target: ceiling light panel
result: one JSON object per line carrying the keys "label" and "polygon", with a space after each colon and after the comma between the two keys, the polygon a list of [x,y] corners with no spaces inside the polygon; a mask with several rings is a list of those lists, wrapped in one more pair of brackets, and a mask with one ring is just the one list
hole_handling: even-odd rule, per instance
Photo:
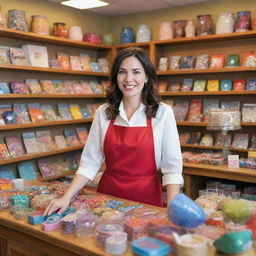
{"label": "ceiling light panel", "polygon": [[68,1],[64,1],[60,3],[63,5],[64,5],[75,8],[80,9],[88,9],[100,7],[109,5],[108,4],[108,3],[98,0],[70,0]]}

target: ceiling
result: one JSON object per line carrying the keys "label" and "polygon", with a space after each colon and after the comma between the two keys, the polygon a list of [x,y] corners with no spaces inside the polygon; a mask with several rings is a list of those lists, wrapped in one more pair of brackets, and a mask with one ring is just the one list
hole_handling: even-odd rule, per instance
{"label": "ceiling", "polygon": [[[87,11],[103,15],[114,16],[116,16],[136,13],[154,11],[152,10],[157,10],[179,6],[199,3],[204,2],[208,2],[213,1],[215,0],[102,0],[104,1],[108,3],[109,3],[109,5],[104,7],[94,8],[86,10]],[[65,0],[46,0],[48,1],[58,3],[59,3]]]}

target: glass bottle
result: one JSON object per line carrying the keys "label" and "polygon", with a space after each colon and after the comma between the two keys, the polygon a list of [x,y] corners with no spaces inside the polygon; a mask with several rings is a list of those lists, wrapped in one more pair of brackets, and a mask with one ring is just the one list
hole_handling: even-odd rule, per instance
{"label": "glass bottle", "polygon": [[136,38],[136,42],[149,42],[151,38],[151,32],[149,26],[145,24],[140,24],[137,28]]}
{"label": "glass bottle", "polygon": [[251,29],[251,12],[249,11],[240,11],[242,12],[237,12],[237,18],[235,24],[235,32],[240,32],[247,31]]}
{"label": "glass bottle", "polygon": [[49,35],[49,31],[48,27],[47,18],[46,16],[36,15],[31,16],[32,20],[31,21],[31,31],[35,33],[45,35]]}
{"label": "glass bottle", "polygon": [[72,40],[81,41],[83,40],[83,36],[82,29],[80,26],[74,26],[70,27],[70,28],[68,32],[68,38],[70,38]]}
{"label": "glass bottle", "polygon": [[186,21],[184,20],[178,20],[174,21],[174,38],[181,38],[185,36],[185,29]]}
{"label": "glass bottle", "polygon": [[13,9],[8,11],[8,28],[15,29],[15,30],[28,31],[27,20],[26,22],[25,11],[23,10]]}
{"label": "glass bottle", "polygon": [[188,20],[186,24],[185,31],[185,37],[194,37],[195,35],[195,27],[194,22],[191,18],[191,20]]}
{"label": "glass bottle", "polygon": [[234,23],[233,14],[231,13],[222,13],[218,18],[216,25],[216,34],[221,34],[230,33],[234,32]]}
{"label": "glass bottle", "polygon": [[171,22],[163,22],[160,24],[159,35],[159,40],[165,40],[172,39],[173,37],[173,23]]}
{"label": "glass bottle", "polygon": [[198,15],[197,18],[197,28],[196,26],[197,35],[200,36],[205,35],[209,35],[213,33],[213,30],[212,19],[211,15]]}
{"label": "glass bottle", "polygon": [[57,22],[59,23],[54,23],[53,26],[53,34],[58,37],[62,37],[67,38],[68,36],[68,31],[65,23],[61,23]]}
{"label": "glass bottle", "polygon": [[121,44],[130,43],[134,42],[134,37],[132,28],[128,27],[123,27],[120,35],[120,40]]}

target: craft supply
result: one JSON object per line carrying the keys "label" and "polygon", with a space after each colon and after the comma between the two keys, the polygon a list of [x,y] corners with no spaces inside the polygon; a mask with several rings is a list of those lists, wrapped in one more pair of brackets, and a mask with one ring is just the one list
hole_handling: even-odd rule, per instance
{"label": "craft supply", "polygon": [[159,35],[159,40],[165,40],[172,39],[173,37],[173,23],[171,22],[163,22],[160,24]]}
{"label": "craft supply", "polygon": [[24,187],[24,179],[14,179],[13,178],[12,183],[14,187],[14,189],[18,190],[22,190]]}
{"label": "craft supply", "polygon": [[68,36],[68,31],[65,23],[56,22],[58,23],[54,23],[53,26],[53,34],[58,37],[60,37],[67,38]]}
{"label": "craft supply", "polygon": [[197,24],[196,26],[197,36],[208,35],[212,34],[213,32],[213,28],[212,19],[211,15],[198,15],[197,18]]}
{"label": "craft supply", "polygon": [[235,22],[235,32],[240,32],[247,31],[251,29],[251,12],[249,11],[241,11],[237,12],[237,18]]}
{"label": "craft supply", "polygon": [[25,15],[25,11],[23,10],[14,9],[12,10],[8,10],[8,28],[14,29],[17,30],[28,31],[28,29]]}
{"label": "craft supply", "polygon": [[75,213],[71,213],[67,215],[61,219],[61,230],[63,234],[69,234],[74,232],[75,230],[75,225],[77,218],[77,214]]}
{"label": "craft supply", "polygon": [[174,38],[180,38],[185,37],[185,31],[186,21],[184,20],[177,20],[173,22],[174,24]]}
{"label": "craft supply", "polygon": [[180,69],[181,56],[170,56],[170,64],[169,69],[172,70],[176,70]]}
{"label": "craft supply", "polygon": [[235,54],[231,54],[233,55],[228,55],[226,61],[226,67],[235,67],[239,66],[239,60],[240,62],[239,57],[239,55]]}
{"label": "craft supply", "polygon": [[11,205],[16,205],[23,206],[29,208],[30,205],[29,198],[27,195],[15,195],[10,198],[11,201]]}
{"label": "craft supply", "polygon": [[138,25],[137,29],[136,38],[136,42],[149,42],[151,38],[151,31],[149,26],[145,24],[142,24]]}
{"label": "craft supply", "polygon": [[82,28],[79,26],[73,26],[69,28],[68,33],[68,38],[72,40],[81,41],[83,40],[83,35]]}
{"label": "craft supply", "polygon": [[189,20],[186,22],[185,31],[185,37],[194,37],[195,35],[196,30],[195,25],[193,20]]}
{"label": "craft supply", "polygon": [[38,34],[45,35],[49,35],[49,31],[48,27],[47,18],[46,16],[38,15],[34,15],[30,17],[32,18],[31,22],[31,32]]}
{"label": "craft supply", "polygon": [[28,206],[22,205],[11,205],[10,208],[10,213],[16,218],[22,218],[27,217],[27,216],[31,210],[31,208],[26,207]]}
{"label": "craft supply", "polygon": [[120,43],[123,44],[130,43],[134,42],[134,38],[133,31],[131,27],[123,27],[120,35]]}
{"label": "craft supply", "polygon": [[234,22],[233,15],[232,13],[224,12],[226,13],[221,13],[218,18],[216,25],[216,34],[223,34],[230,33],[234,32]]}
{"label": "craft supply", "polygon": [[128,246],[127,241],[127,234],[123,232],[117,232],[115,233],[106,239],[105,246],[105,252],[110,254],[113,255],[123,255],[126,251]]}
{"label": "craft supply", "polygon": [[209,67],[210,59],[209,55],[205,54],[204,55],[200,55],[196,57],[196,60],[195,69],[208,69]]}
{"label": "craft supply", "polygon": [[45,216],[43,211],[35,211],[28,214],[28,221],[29,223],[34,225],[39,224],[45,221],[46,220],[46,216]]}

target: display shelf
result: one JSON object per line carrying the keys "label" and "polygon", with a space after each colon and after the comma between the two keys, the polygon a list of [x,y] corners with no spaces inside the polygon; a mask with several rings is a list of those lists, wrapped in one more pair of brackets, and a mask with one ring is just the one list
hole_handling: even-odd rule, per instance
{"label": "display shelf", "polygon": [[5,65],[1,64],[0,66],[0,70],[5,71],[24,71],[37,72],[50,73],[54,73],[59,74],[57,73],[64,74],[79,75],[92,76],[109,77],[109,73],[100,72],[84,71],[69,70],[63,69],[57,69],[47,68],[28,66],[23,66],[15,65],[9,64],[11,65]]}
{"label": "display shelf", "polygon": [[193,74],[191,75],[198,74],[207,74],[218,73],[222,73],[247,72],[254,72],[256,71],[256,67],[243,67],[239,66],[241,67],[237,67],[227,68],[228,67],[221,68],[203,69],[187,69],[173,70],[161,71],[157,71],[157,75],[161,76],[172,75],[178,75]]}
{"label": "display shelf", "polygon": [[113,46],[117,49],[121,49],[131,47],[138,47],[145,48],[150,47],[150,42],[137,42],[139,43],[133,42],[135,43],[120,44]]}
{"label": "display shelf", "polygon": [[173,46],[171,45],[198,43],[196,44],[207,42],[221,41],[225,41],[237,39],[250,38],[255,38],[256,36],[256,31],[254,30],[255,31],[238,32],[223,34],[218,34],[208,35],[198,36],[187,38],[177,38],[169,40],[161,40],[153,41],[153,43],[157,46]]}
{"label": "display shelf", "polygon": [[39,181],[46,182],[44,181],[49,181],[63,177],[66,177],[64,176],[75,174],[76,170],[68,170],[70,171],[61,172],[60,174],[48,177],[40,178],[37,180]]}
{"label": "display shelf", "polygon": [[[178,124],[176,125],[181,126],[196,126],[207,127],[208,125],[208,123],[206,122],[196,122],[184,121],[180,121],[176,123]],[[256,122],[241,122],[241,126],[256,126]]]}
{"label": "display shelf", "polygon": [[47,152],[32,154],[26,154],[22,156],[18,157],[13,157],[2,160],[0,160],[0,165],[3,165],[13,163],[20,162],[33,159],[45,157],[60,154],[70,152],[83,149],[84,145],[80,145],[78,146],[74,146],[56,150]]}
{"label": "display shelf", "polygon": [[52,36],[48,36],[36,34],[35,33],[22,31],[14,30],[6,28],[5,29],[1,28],[0,31],[0,37],[5,37],[9,38],[25,40],[44,43],[48,43],[58,45],[62,45],[81,48],[85,48],[97,50],[111,50],[113,46],[101,44],[93,44],[88,42],[71,40],[71,39],[64,38]]}
{"label": "display shelf", "polygon": [[93,98],[104,98],[107,96],[104,94],[0,94],[0,99],[10,99],[8,98],[15,99],[15,98],[22,99],[62,99],[74,99]]}
{"label": "display shelf", "polygon": [[[222,147],[218,146],[205,146],[201,145],[187,144],[181,144],[181,147],[188,148],[201,149],[218,150],[222,150]],[[231,147],[227,148],[231,151],[238,152],[244,152],[255,151],[252,149],[246,149],[238,148]]]}
{"label": "display shelf", "polygon": [[39,127],[56,126],[74,124],[89,123],[93,121],[93,118],[88,118],[86,119],[80,119],[70,120],[52,121],[44,121],[36,123],[17,124],[9,125],[4,125],[0,126],[0,131],[7,130],[11,130],[29,128]]}
{"label": "display shelf", "polygon": [[161,96],[223,96],[228,95],[226,96],[239,95],[256,95],[256,90],[244,90],[242,91],[184,91],[168,91],[160,93]]}

